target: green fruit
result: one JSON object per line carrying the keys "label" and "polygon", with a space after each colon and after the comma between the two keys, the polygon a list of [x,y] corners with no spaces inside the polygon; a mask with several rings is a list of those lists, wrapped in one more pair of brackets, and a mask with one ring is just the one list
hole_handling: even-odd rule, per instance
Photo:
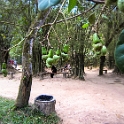
{"label": "green fruit", "polygon": [[53,58],[53,51],[54,50],[50,49],[48,55],[49,58]]}
{"label": "green fruit", "polygon": [[116,45],[115,52],[114,50],[114,55],[115,63],[120,70],[120,71],[124,73],[124,38],[123,40],[124,36],[124,31],[123,29],[119,37],[118,43]]}
{"label": "green fruit", "polygon": [[70,60],[69,59],[69,55],[64,53],[61,53],[62,59],[64,61]]}
{"label": "green fruit", "polygon": [[47,62],[46,65],[49,69],[50,67],[51,69],[52,65],[49,65]]}
{"label": "green fruit", "polygon": [[100,40],[100,44],[101,42],[104,46],[105,42],[102,40]]}
{"label": "green fruit", "polygon": [[47,51],[45,47],[42,47],[42,55],[46,55],[47,53]]}
{"label": "green fruit", "polygon": [[47,58],[46,63],[49,63],[47,64],[52,65],[54,63],[54,59],[52,58]]}
{"label": "green fruit", "polygon": [[103,56],[107,53],[107,49],[106,46],[102,46],[101,53]]}
{"label": "green fruit", "polygon": [[2,63],[2,69],[6,69],[7,67],[6,63]]}
{"label": "green fruit", "polygon": [[64,58],[68,57],[68,54],[62,53],[61,52],[61,56]]}
{"label": "green fruit", "polygon": [[124,12],[124,0],[118,0],[117,3],[118,9],[123,12]]}
{"label": "green fruit", "polygon": [[97,51],[101,51],[102,47],[102,43],[96,43],[98,44],[93,44],[94,50]]}
{"label": "green fruit", "polygon": [[93,43],[96,44],[100,42],[100,40],[97,33],[94,33],[93,36]]}
{"label": "green fruit", "polygon": [[67,44],[66,43],[63,47],[62,51],[67,54],[69,50],[69,45]]}
{"label": "green fruit", "polygon": [[60,58],[60,56],[56,55],[53,56],[54,61],[58,61]]}
{"label": "green fruit", "polygon": [[61,55],[61,53],[59,49],[56,51],[56,55],[59,55],[57,56]]}
{"label": "green fruit", "polygon": [[42,58],[45,62],[48,57],[48,55],[42,55]]}
{"label": "green fruit", "polygon": [[7,75],[7,69],[3,69],[1,70],[3,75]]}
{"label": "green fruit", "polygon": [[7,75],[7,73],[3,74],[4,76],[5,78]]}

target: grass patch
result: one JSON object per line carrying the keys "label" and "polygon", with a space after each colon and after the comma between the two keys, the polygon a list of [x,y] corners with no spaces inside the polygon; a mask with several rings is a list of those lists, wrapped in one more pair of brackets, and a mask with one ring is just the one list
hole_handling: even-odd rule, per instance
{"label": "grass patch", "polygon": [[52,114],[48,116],[43,115],[42,113],[32,108],[31,106],[23,108],[23,109],[14,110],[12,109],[14,105],[15,101],[13,100],[8,99],[6,98],[0,97],[0,124],[58,124],[60,120],[58,116],[56,114]]}

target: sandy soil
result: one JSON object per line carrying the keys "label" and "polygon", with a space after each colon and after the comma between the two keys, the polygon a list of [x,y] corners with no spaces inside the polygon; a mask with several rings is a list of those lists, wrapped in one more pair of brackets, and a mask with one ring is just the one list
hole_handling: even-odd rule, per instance
{"label": "sandy soil", "polygon": [[[60,74],[56,75],[52,80],[50,77],[46,77],[42,80],[39,79],[41,78],[33,78],[32,91],[31,89],[30,103],[34,103],[34,99],[38,96],[42,94],[46,94],[53,95],[56,100],[56,104],[55,106],[57,114],[61,117],[63,121],[62,124],[124,124],[124,80],[123,76],[117,76],[115,73],[114,75],[110,69],[107,74],[105,74],[102,76],[98,76],[98,69],[88,70],[86,68],[85,73],[86,71],[85,81],[81,81],[76,79],[67,78],[63,78]],[[9,79],[9,76],[5,78],[1,75],[0,76],[0,96],[8,97],[11,98],[16,99],[18,91],[18,88],[20,83],[21,73],[16,73],[13,79]]]}

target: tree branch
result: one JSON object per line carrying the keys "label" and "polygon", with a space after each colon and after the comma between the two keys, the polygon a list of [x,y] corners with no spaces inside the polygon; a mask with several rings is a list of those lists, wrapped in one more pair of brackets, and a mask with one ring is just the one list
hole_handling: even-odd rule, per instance
{"label": "tree branch", "polygon": [[100,18],[105,9],[106,6],[105,3],[100,13],[97,18],[97,21],[95,22],[93,31],[98,33],[98,24],[100,20]]}
{"label": "tree branch", "polygon": [[0,23],[9,24],[10,25],[19,26],[21,26],[12,22],[2,21],[0,21]]}
{"label": "tree branch", "polygon": [[48,45],[51,46],[49,40],[50,30],[51,32],[52,27],[56,22],[58,17],[61,12],[63,6],[66,1],[67,0],[64,0],[61,6],[60,7],[58,12],[54,20],[51,24],[49,29],[46,35],[46,37],[48,41]]}
{"label": "tree branch", "polygon": [[[46,26],[51,26],[47,34],[47,40],[50,32],[50,30],[51,30],[53,25],[57,23],[60,23],[66,20],[64,19],[57,21],[57,19],[60,12],[61,14],[61,11],[63,4],[60,8],[58,13],[56,17],[52,23],[47,23],[49,24],[41,25],[45,22],[43,20],[43,23],[40,19],[41,22],[38,23],[38,26],[36,23],[35,27],[31,27],[30,29],[31,29],[29,34],[27,35],[29,36],[27,36],[20,41],[19,43],[8,49],[8,51],[14,48],[24,41],[27,37],[31,36],[31,34],[32,34],[34,30],[39,30],[39,28],[42,28]],[[94,5],[90,8],[87,10],[72,17],[65,19],[67,20],[65,21],[70,20],[79,16],[85,14],[91,10],[96,7],[97,4]],[[11,24],[12,25],[19,26],[21,26],[14,23],[2,21],[0,21],[0,23]],[[47,15],[44,20],[46,20],[46,17],[48,17],[50,10],[47,14]],[[65,0],[63,3],[64,5]]]}
{"label": "tree branch", "polygon": [[105,45],[107,48],[113,39],[115,35],[115,33],[116,35],[118,31],[119,32],[124,26],[124,22],[120,24],[119,27],[114,30],[111,36],[106,43]]}
{"label": "tree branch", "polygon": [[[85,14],[97,6],[99,4],[96,4],[87,10],[74,16],[67,18],[66,17],[66,21],[69,20],[73,19],[84,14]],[[54,22],[54,25],[55,24],[60,23],[65,21],[65,19],[61,19],[61,20]],[[49,23],[48,23],[44,25],[43,24],[41,28],[47,26],[49,26],[53,25],[53,23]]]}
{"label": "tree branch", "polygon": [[91,1],[98,4],[104,4],[105,2],[105,0],[89,0],[87,1]]}

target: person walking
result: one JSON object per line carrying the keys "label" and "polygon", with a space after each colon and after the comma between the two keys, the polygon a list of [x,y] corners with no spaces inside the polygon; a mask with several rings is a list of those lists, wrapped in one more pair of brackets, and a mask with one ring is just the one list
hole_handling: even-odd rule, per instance
{"label": "person walking", "polygon": [[51,70],[52,72],[50,76],[51,76],[52,79],[54,75],[56,72],[57,74],[57,70],[55,66],[53,65],[51,68]]}

